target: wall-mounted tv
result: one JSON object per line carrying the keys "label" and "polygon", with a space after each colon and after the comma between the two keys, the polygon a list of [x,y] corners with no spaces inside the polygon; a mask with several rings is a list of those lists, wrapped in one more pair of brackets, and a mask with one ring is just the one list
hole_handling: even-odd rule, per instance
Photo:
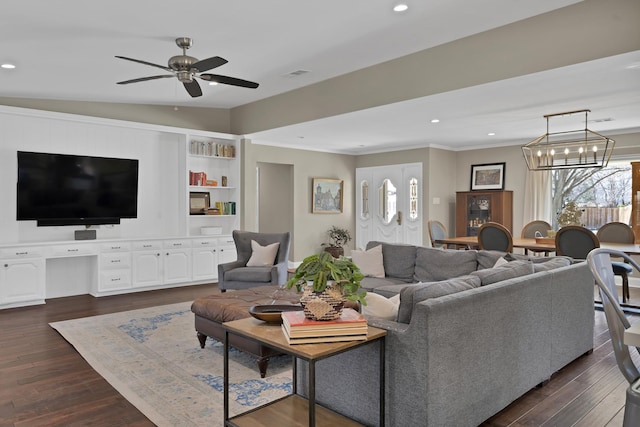
{"label": "wall-mounted tv", "polygon": [[119,224],[121,218],[137,218],[138,172],[138,160],[128,159],[17,151],[17,220],[36,220],[38,226],[80,225]]}

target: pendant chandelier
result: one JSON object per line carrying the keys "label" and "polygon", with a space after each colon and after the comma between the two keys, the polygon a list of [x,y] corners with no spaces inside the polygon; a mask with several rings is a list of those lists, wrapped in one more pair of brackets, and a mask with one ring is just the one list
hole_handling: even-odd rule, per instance
{"label": "pendant chandelier", "polygon": [[[579,110],[568,112],[544,115],[547,122],[547,132],[541,136],[521,147],[529,170],[545,170],[579,168],[599,168],[607,166],[614,147],[615,141],[587,128],[587,118],[590,110]],[[574,114],[585,114],[584,129],[555,132],[549,132],[549,119],[553,117],[573,115]]]}

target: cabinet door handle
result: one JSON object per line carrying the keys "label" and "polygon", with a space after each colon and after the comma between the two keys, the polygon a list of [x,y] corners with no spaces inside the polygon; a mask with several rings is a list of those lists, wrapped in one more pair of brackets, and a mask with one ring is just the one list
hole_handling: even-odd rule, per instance
{"label": "cabinet door handle", "polygon": [[67,252],[77,252],[80,250],[78,249],[68,249]]}
{"label": "cabinet door handle", "polygon": [[16,252],[16,254],[17,256],[22,255],[26,255],[29,253],[27,252]]}

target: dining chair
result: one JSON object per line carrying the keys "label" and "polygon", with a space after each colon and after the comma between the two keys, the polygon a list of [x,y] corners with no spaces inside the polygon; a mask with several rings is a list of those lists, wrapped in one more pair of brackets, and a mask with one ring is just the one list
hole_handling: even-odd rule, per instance
{"label": "dining chair", "polygon": [[[613,222],[603,225],[597,232],[597,236],[600,242],[615,243],[635,243],[635,234],[632,228],[627,224],[620,222]],[[632,274],[633,270],[629,265],[623,262],[612,262],[614,274],[621,276],[623,285],[623,303],[630,299],[628,280],[628,275]]]}
{"label": "dining chair", "polygon": [[436,240],[441,239],[448,237],[448,233],[446,228],[443,223],[437,220],[428,220],[427,226],[431,245],[434,248],[441,248],[446,249],[447,245],[445,244],[437,243]]}
{"label": "dining chair", "polygon": [[[521,235],[522,238],[530,238],[541,237],[536,235],[537,232],[543,237],[547,237],[547,231],[552,230],[552,226],[548,222],[541,220],[535,220],[528,223],[522,228]],[[541,250],[525,249],[525,254],[529,254],[529,251],[536,253],[544,253],[546,257],[550,254],[548,250]]]}
{"label": "dining chair", "polygon": [[511,232],[501,224],[494,222],[488,222],[483,224],[478,231],[478,244],[480,249],[501,251],[510,253],[513,252],[513,240]]}
{"label": "dining chair", "polygon": [[[631,264],[636,270],[640,271],[640,265],[627,255],[625,253],[608,249],[595,249],[588,254],[587,263],[599,289],[614,352],[619,369],[629,384],[626,394],[623,423],[623,427],[640,426],[640,372],[631,357],[629,346],[624,344],[624,331],[631,326],[618,302],[618,298],[611,257],[620,257]],[[635,349],[640,352],[640,348]]]}
{"label": "dining chair", "polygon": [[579,226],[566,226],[557,231],[555,239],[556,254],[560,256],[568,256],[577,260],[585,260],[590,251],[600,247],[599,241],[595,233],[585,227]]}

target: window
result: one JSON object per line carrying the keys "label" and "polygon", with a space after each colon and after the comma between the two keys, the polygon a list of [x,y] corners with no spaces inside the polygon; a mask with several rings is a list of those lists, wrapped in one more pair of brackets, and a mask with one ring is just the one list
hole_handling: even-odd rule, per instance
{"label": "window", "polygon": [[590,229],[596,230],[606,223],[617,221],[630,224],[631,216],[631,161],[610,161],[607,167],[600,169],[561,169],[552,171],[552,209],[553,227],[558,229],[557,217],[570,202],[575,202],[581,211],[580,224]]}

